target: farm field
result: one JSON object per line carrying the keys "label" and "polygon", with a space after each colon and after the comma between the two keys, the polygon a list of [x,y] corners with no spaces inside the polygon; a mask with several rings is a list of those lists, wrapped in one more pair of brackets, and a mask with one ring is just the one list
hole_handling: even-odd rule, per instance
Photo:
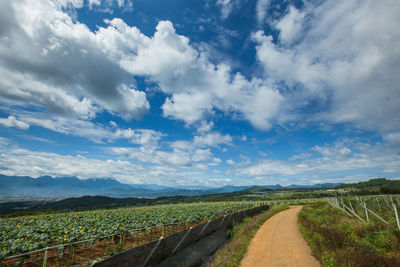
{"label": "farm field", "polygon": [[[254,201],[232,201],[210,202],[202,201],[191,203],[168,204],[149,206],[106,209],[98,209],[85,211],[63,212],[46,211],[33,215],[20,216],[17,214],[0,218],[0,264],[22,266],[42,266],[46,258],[48,266],[90,265],[94,260],[100,260],[130,248],[150,242],[169,235],[175,232],[181,231],[224,215],[266,204],[270,207],[283,204],[290,205],[303,204],[307,213],[320,213],[320,206],[308,203],[323,202],[329,211],[322,209],[330,216],[320,217],[311,215],[301,222],[308,227],[318,225],[328,226],[331,222],[336,230],[341,229],[347,234],[352,233],[351,238],[359,234],[354,242],[346,243],[342,248],[349,252],[349,259],[354,251],[348,246],[360,243],[362,248],[373,249],[380,255],[391,255],[397,253],[399,246],[400,227],[397,223],[394,208],[400,206],[400,195],[351,196],[347,193],[339,197],[300,199],[291,199],[292,195],[298,192],[277,192],[273,194],[280,197],[265,201],[264,197],[254,197]],[[337,260],[333,254],[317,240],[315,247],[320,248],[320,260],[324,262]],[[318,231],[314,229],[306,241],[313,242],[314,238],[323,238],[324,231],[318,236]],[[366,229],[373,231],[374,235],[362,236],[363,233],[368,233]],[[300,192],[309,196],[313,196],[314,192]],[[350,225],[356,229],[343,229],[347,225]]]}
{"label": "farm field", "polygon": [[[65,247],[60,246],[55,253],[64,254],[71,243],[88,240],[89,241],[74,245],[76,250],[83,250],[90,246],[96,246],[97,250],[110,250],[109,246],[102,245],[103,241],[120,244],[124,239],[121,249],[140,244],[170,233],[181,230],[207,220],[242,210],[252,208],[260,204],[260,202],[219,202],[215,203],[202,203],[186,204],[164,205],[147,207],[127,208],[108,210],[97,210],[82,212],[59,213],[33,216],[24,216],[12,218],[0,218],[0,230],[1,236],[0,240],[1,258],[3,259],[14,255],[42,249],[46,247],[65,244]],[[105,251],[109,254],[116,251]],[[89,254],[97,254],[92,250]]]}

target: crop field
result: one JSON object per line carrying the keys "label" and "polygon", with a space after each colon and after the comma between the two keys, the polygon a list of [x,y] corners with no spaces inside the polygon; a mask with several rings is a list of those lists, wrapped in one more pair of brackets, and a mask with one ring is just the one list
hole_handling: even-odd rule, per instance
{"label": "crop field", "polygon": [[[107,210],[99,210],[80,212],[59,213],[33,216],[24,216],[12,218],[4,218],[0,219],[0,239],[1,259],[14,255],[62,244],[68,244],[84,240],[89,240],[93,243],[101,243],[101,240],[108,236],[117,235],[119,241],[122,235],[129,237],[134,237],[140,235],[144,240],[151,241],[145,238],[146,233],[152,234],[156,231],[161,235],[165,234],[164,231],[171,232],[179,230],[176,226],[194,225],[203,221],[216,218],[223,215],[254,207],[260,204],[257,202],[220,202],[216,203],[207,203],[181,204]],[[175,228],[171,228],[170,225],[175,225]]]}

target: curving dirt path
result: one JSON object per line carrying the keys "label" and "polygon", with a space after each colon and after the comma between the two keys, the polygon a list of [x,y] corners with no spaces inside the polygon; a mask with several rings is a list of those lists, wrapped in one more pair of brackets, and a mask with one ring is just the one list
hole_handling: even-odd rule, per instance
{"label": "curving dirt path", "polygon": [[297,216],[303,206],[296,206],[275,215],[265,222],[257,232],[255,236],[252,240],[249,246],[246,254],[240,264],[241,267],[253,267],[258,266],[262,267],[277,266],[281,267],[284,266],[300,266],[309,267],[320,266],[319,262],[311,255],[311,250],[299,231],[297,223]]}

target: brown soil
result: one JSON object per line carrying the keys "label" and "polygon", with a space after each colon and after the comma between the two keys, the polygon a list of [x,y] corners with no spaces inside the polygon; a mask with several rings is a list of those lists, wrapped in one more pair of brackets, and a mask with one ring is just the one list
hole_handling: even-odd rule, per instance
{"label": "brown soil", "polygon": [[297,223],[297,216],[303,206],[296,206],[275,215],[265,222],[258,231],[252,240],[249,246],[246,254],[240,264],[241,267],[248,267],[263,266],[261,267],[278,266],[280,267],[285,266],[300,266],[309,267],[320,266],[319,262],[311,255],[311,250],[299,231]]}

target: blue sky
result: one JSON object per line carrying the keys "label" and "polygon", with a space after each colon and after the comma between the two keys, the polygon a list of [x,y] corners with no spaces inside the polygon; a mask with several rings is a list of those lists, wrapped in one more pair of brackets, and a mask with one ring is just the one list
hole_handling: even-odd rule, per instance
{"label": "blue sky", "polygon": [[400,178],[400,31],[400,3],[394,0],[284,1],[265,0],[251,1],[225,0],[191,1],[97,0],[0,1],[0,173],[8,175],[51,176],[76,176],[80,178],[113,178],[125,183],[151,183],[171,186],[188,185],[220,186],[224,185],[311,184],[327,182],[351,182],[375,177]]}

